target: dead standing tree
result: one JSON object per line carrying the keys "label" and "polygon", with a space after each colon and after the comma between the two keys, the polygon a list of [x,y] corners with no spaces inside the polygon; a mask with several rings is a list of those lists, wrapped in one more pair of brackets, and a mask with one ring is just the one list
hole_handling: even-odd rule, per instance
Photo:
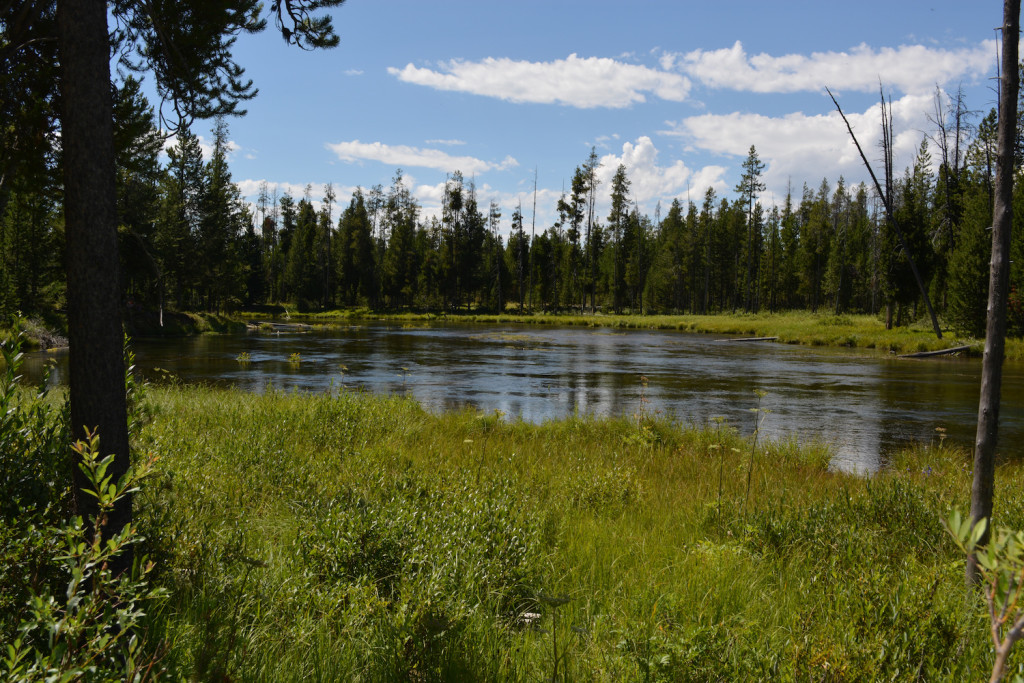
{"label": "dead standing tree", "polygon": [[[995,458],[1005,342],[1008,291],[1009,287],[1014,147],[1016,130],[1019,83],[1018,57],[1020,0],[1005,0],[1002,30],[1002,52],[999,81],[997,140],[997,162],[995,179],[989,293],[985,342],[974,458],[971,509],[972,525],[984,519],[991,521],[993,505]],[[979,578],[973,555],[968,558],[966,576],[968,584],[975,584]],[[990,522],[978,544],[988,543]]]}
{"label": "dead standing tree", "polygon": [[892,204],[892,134],[891,111],[886,105],[884,94],[881,99],[881,105],[883,140],[883,151],[886,186],[883,190],[855,135],[849,122],[832,92],[826,87],[828,93],[845,124],[849,133],[874,184],[876,190],[883,203],[888,220],[895,230],[901,249],[905,255],[930,317],[933,329],[938,339],[942,339],[942,332],[922,278],[899,223],[896,220]]}

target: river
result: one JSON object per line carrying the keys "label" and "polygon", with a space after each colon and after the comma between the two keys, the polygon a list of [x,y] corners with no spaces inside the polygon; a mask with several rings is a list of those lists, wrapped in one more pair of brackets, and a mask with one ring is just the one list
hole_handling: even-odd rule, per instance
{"label": "river", "polygon": [[[762,434],[771,439],[791,435],[828,442],[834,450],[833,467],[870,473],[885,465],[887,453],[908,443],[937,441],[941,427],[952,441],[968,446],[974,439],[981,360],[946,357],[923,360],[898,359],[873,352],[755,342],[722,342],[711,336],[669,331],[616,330],[604,328],[445,324],[403,324],[379,322],[301,333],[262,333],[137,340],[133,344],[140,372],[150,381],[171,373],[185,382],[204,382],[260,392],[269,386],[317,392],[360,389],[383,393],[407,393],[433,411],[470,406],[485,412],[501,411],[507,418],[539,422],[573,414],[634,415],[641,410],[703,425],[719,415],[745,435],[752,432],[759,391],[765,392]],[[1019,444],[1024,436],[1024,364],[1010,363],[1004,373],[1000,443]],[[26,377],[37,377],[47,355],[26,354]],[[66,379],[66,356],[57,355],[53,382]],[[250,355],[247,364],[235,360],[242,352]]]}

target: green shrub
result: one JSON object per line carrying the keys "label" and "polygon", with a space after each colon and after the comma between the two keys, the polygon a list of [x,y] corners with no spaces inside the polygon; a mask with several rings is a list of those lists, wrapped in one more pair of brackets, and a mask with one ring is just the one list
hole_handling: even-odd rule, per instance
{"label": "green shrub", "polygon": [[110,568],[115,559],[140,540],[135,527],[130,524],[112,535],[104,534],[107,516],[117,502],[137,490],[137,484],[151,469],[152,461],[144,461],[116,482],[106,472],[114,456],[98,457],[98,437],[93,435],[88,443],[77,442],[74,449],[80,458],[80,466],[88,482],[85,492],[97,498],[98,515],[85,524],[80,516],[47,531],[57,539],[60,554],[53,558],[63,564],[66,585],[62,591],[33,590],[26,615],[18,626],[18,635],[8,647],[0,666],[7,681],[143,681],[157,678],[159,653],[146,652],[143,625],[145,604],[163,598],[164,591],[149,586],[146,576],[152,568],[144,559],[117,577]]}

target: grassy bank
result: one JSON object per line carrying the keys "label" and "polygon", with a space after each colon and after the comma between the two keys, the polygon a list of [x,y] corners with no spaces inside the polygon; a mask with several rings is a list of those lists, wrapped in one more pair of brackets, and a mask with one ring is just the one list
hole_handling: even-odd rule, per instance
{"label": "grassy bank", "polygon": [[125,321],[125,329],[129,336],[134,338],[149,337],[166,337],[189,336],[203,334],[237,332],[245,330],[245,322],[233,315],[204,312],[186,312],[164,311],[162,317],[159,311],[144,309],[133,309],[128,311]]}
{"label": "grassy bank", "polygon": [[[389,321],[411,324],[441,322],[574,326],[674,330],[708,334],[777,337],[780,343],[865,349],[886,353],[902,354],[938,350],[970,344],[969,356],[981,356],[983,340],[959,337],[950,330],[944,331],[944,339],[938,340],[925,322],[887,331],[880,317],[867,315],[834,315],[795,311],[777,313],[696,315],[635,315],[587,314],[555,315],[543,313],[520,315],[516,314],[380,312],[362,308],[341,309],[318,313],[302,313],[285,306],[269,306],[261,310],[227,314],[164,311],[162,326],[157,311],[139,310],[130,312],[124,325],[130,337],[186,336],[211,333],[243,332],[246,324],[255,321],[281,318],[325,327],[369,321]],[[66,345],[65,339],[39,322],[22,321],[26,350]],[[1024,361],[1024,340],[1012,338],[1006,342],[1006,359]],[[14,338],[11,329],[0,329],[0,340]]]}
{"label": "grassy bank", "polygon": [[[485,314],[383,313],[362,309],[352,309],[310,314],[291,312],[288,316],[297,321],[327,324],[354,322],[364,320],[385,320],[408,323],[446,321],[456,322],[552,325],[677,330],[709,334],[778,337],[779,342],[815,346],[830,346],[869,349],[899,354],[938,350],[961,345],[971,345],[970,355],[980,356],[984,345],[981,340],[960,337],[946,329],[943,340],[938,340],[927,324],[923,323],[887,330],[880,317],[867,315],[835,315],[796,311],[778,313],[695,315],[613,315]],[[1007,359],[1024,361],[1024,340],[1010,338],[1007,342]]]}
{"label": "grassy bank", "polygon": [[[245,330],[245,320],[233,315],[202,312],[182,312],[164,311],[162,317],[158,311],[133,308],[127,312],[124,322],[125,331],[131,338],[192,336],[201,334],[239,332]],[[0,342],[12,343],[19,332],[22,349],[26,351],[44,350],[64,347],[68,345],[65,320],[52,315],[46,319],[38,317],[15,317],[6,324],[0,324]]]}
{"label": "grassy bank", "polygon": [[[36,351],[61,348],[67,346],[66,331],[66,322],[53,318],[48,321],[40,317],[12,317],[5,325],[0,323],[0,343],[13,344],[17,338],[23,350],[28,351]],[[2,360],[0,360],[0,367],[2,367]]]}
{"label": "grassy bank", "polygon": [[[787,443],[753,445],[725,424],[698,429],[651,420],[573,418],[537,426],[467,411],[433,417],[409,399],[347,392],[338,397],[171,387],[149,389],[155,413],[139,444],[160,456],[159,476],[145,485],[136,502],[158,582],[172,593],[154,617],[154,633],[171,645],[163,662],[175,674],[194,680],[599,680],[978,680],[990,667],[987,624],[979,604],[964,614],[963,560],[940,525],[950,508],[967,509],[970,480],[968,454],[935,445],[902,454],[888,471],[868,479],[828,471],[828,450]],[[1022,468],[1014,462],[999,467],[997,510],[1003,523],[1023,527]]]}

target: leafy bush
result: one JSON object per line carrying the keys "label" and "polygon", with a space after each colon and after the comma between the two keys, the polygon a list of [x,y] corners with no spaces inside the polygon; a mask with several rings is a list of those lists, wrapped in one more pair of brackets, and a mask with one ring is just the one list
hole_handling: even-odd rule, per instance
{"label": "leafy bush", "polygon": [[6,521],[0,528],[0,641],[8,642],[12,640],[30,593],[55,585],[57,570],[51,559],[56,553],[56,541],[47,529],[66,517],[71,484],[66,405],[47,390],[45,377],[36,391],[18,385],[22,356],[19,337],[12,343],[0,343],[5,368],[0,380],[0,489],[4,494],[0,499],[0,517]]}
{"label": "leafy bush", "polygon": [[0,666],[8,681],[69,681],[87,678],[91,681],[154,680],[159,674],[157,654],[147,654],[142,646],[144,605],[164,596],[163,590],[149,587],[146,576],[153,566],[140,561],[122,575],[114,576],[111,567],[114,560],[140,539],[132,524],[111,535],[104,535],[107,517],[117,501],[133,493],[152,467],[152,460],[143,462],[115,483],[106,471],[114,459],[112,455],[101,459],[98,454],[98,438],[94,434],[88,442],[79,442],[73,447],[88,482],[85,492],[97,498],[98,515],[85,524],[80,516],[63,525],[49,530],[57,539],[61,554],[54,558],[63,563],[67,582],[64,591],[33,590],[27,614],[18,627],[19,634],[8,647]]}
{"label": "leafy bush", "polygon": [[[149,587],[146,577],[151,568],[140,563],[120,576],[112,576],[112,562],[140,539],[132,525],[107,538],[103,534],[107,516],[116,501],[131,494],[153,465],[148,459],[116,483],[106,471],[114,457],[99,458],[97,437],[70,447],[66,398],[48,389],[46,376],[35,392],[19,385],[22,358],[19,340],[0,344],[5,370],[0,380],[0,490],[4,491],[0,511],[6,521],[0,528],[0,639],[9,644],[0,655],[0,678],[6,681],[147,680],[158,676],[156,653],[146,653],[142,640],[143,603],[162,597],[161,591]],[[85,492],[97,498],[99,515],[87,521],[70,515],[71,467],[75,458],[90,484]],[[129,362],[128,391],[131,430],[136,435],[147,413],[142,401],[142,387],[131,377],[131,353],[126,351]]]}

